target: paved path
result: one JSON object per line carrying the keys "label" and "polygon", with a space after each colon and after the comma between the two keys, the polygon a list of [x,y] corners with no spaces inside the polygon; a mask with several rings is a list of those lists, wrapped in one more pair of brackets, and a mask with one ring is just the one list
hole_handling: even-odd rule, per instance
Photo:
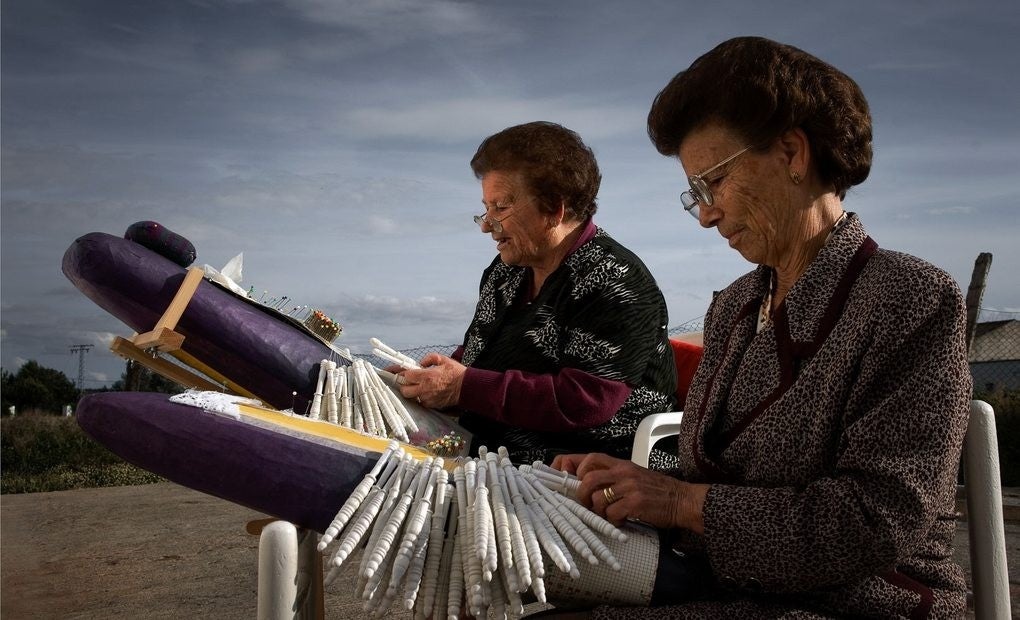
{"label": "paved path", "polygon": [[[245,523],[265,515],[169,482],[152,485],[0,496],[0,615],[4,618],[85,618],[122,619],[191,618],[248,619],[256,617],[257,557],[258,539],[245,533]],[[1020,494],[1007,492],[1006,527],[1011,587],[1020,591]],[[360,604],[343,585],[353,581],[345,575],[326,591],[326,618],[347,619],[362,616]],[[962,523],[957,536],[957,558],[967,569],[966,530]]]}

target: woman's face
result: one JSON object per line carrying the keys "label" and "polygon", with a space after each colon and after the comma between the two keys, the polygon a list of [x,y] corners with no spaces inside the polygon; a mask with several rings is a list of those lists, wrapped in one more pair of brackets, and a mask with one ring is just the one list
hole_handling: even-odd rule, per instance
{"label": "woman's face", "polygon": [[[716,227],[732,248],[752,263],[776,266],[788,255],[797,236],[798,220],[792,198],[788,164],[780,148],[774,146],[765,151],[749,150],[704,177],[713,197],[713,205],[699,204],[700,222],[703,227]],[[688,176],[702,173],[747,146],[737,135],[719,124],[710,124],[689,133],[680,146],[679,159]]]}
{"label": "woman's face", "polygon": [[487,222],[481,225],[482,232],[491,234],[502,261],[509,265],[533,267],[542,265],[554,244],[552,232],[555,227],[553,216],[540,212],[536,200],[524,191],[524,184],[518,174],[491,170],[482,177],[482,202],[489,220],[499,220],[502,231],[496,232]]}

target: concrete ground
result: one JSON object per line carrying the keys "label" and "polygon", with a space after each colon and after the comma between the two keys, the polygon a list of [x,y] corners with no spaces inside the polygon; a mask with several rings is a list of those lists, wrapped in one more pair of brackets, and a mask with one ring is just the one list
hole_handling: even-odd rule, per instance
{"label": "concrete ground", "polygon": [[[258,538],[245,532],[245,523],[265,516],[252,510],[170,483],[152,485],[1,496],[0,505],[0,615],[4,618],[61,618],[146,619],[191,617],[195,618],[248,619],[256,616],[257,562]],[[1020,491],[1006,489],[1004,500],[1011,591],[1020,592]],[[325,618],[347,619],[362,616],[361,605],[344,586],[353,580],[345,575],[325,592]],[[957,539],[957,558],[968,571],[966,522],[959,525]],[[1014,603],[1014,617],[1020,617],[1020,605]],[[392,618],[407,618],[407,614],[391,614]]]}

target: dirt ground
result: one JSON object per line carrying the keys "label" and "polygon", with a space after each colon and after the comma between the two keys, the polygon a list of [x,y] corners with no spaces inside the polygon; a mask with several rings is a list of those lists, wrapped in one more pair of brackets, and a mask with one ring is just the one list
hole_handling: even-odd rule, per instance
{"label": "dirt ground", "polygon": [[[0,496],[0,617],[13,620],[23,618],[192,618],[247,619],[256,616],[257,564],[258,538],[245,532],[246,522],[266,516],[249,509],[170,483],[152,485]],[[1020,497],[1015,493],[1007,493],[1006,528],[1011,588],[1020,592]],[[347,589],[331,585],[325,595],[326,618],[347,619],[363,615],[360,604]],[[965,522],[957,532],[957,558],[967,568]],[[343,575],[336,584],[351,583]],[[1020,612],[1014,603],[1014,618]]]}
{"label": "dirt ground", "polygon": [[[256,618],[258,537],[246,533],[245,524],[266,515],[170,482],[148,485],[0,496],[0,617],[13,620],[26,618],[105,619],[213,618],[227,620]],[[363,616],[362,604],[344,584],[354,583],[357,563],[352,562],[324,594],[325,619],[346,620]],[[389,618],[411,618],[394,608]],[[537,603],[528,609],[540,609]]]}
{"label": "dirt ground", "polygon": [[249,618],[255,617],[257,576],[255,561],[259,539],[245,533],[245,522],[265,515],[171,483],[3,496],[0,500],[0,532],[2,592],[0,614],[5,618],[148,618],[194,617]]}

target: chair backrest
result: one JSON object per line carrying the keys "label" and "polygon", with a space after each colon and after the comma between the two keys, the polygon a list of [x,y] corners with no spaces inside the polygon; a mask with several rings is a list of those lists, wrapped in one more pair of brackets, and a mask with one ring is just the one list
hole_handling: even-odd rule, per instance
{"label": "chair backrest", "polygon": [[703,355],[703,346],[698,342],[677,338],[670,338],[670,344],[672,348],[677,372],[677,389],[678,407],[683,408],[691,382]]}
{"label": "chair backrest", "polygon": [[[963,460],[968,512],[969,553],[976,620],[1011,618],[1011,612],[997,439],[994,412],[991,406],[983,401],[976,400],[972,403],[963,452]],[[683,412],[670,412],[649,415],[643,419],[636,432],[631,459],[636,464],[647,467],[651,449],[660,438],[679,433]]]}
{"label": "chair backrest", "polygon": [[[651,451],[658,440],[678,433],[683,411],[647,415],[636,430],[632,451],[631,460],[637,464],[647,468]],[[703,355],[702,337],[701,333],[689,333],[668,339],[673,352],[677,373],[677,392],[678,406],[682,408],[695,373]]]}
{"label": "chair backrest", "polygon": [[683,414],[682,412],[663,412],[649,415],[643,418],[636,431],[632,450],[631,461],[643,467],[648,467],[651,450],[659,439],[678,434]]}
{"label": "chair backrest", "polygon": [[996,426],[993,408],[985,401],[973,400],[963,452],[963,463],[968,514],[969,551],[976,620],[1011,618],[1011,608],[1007,564]]}

